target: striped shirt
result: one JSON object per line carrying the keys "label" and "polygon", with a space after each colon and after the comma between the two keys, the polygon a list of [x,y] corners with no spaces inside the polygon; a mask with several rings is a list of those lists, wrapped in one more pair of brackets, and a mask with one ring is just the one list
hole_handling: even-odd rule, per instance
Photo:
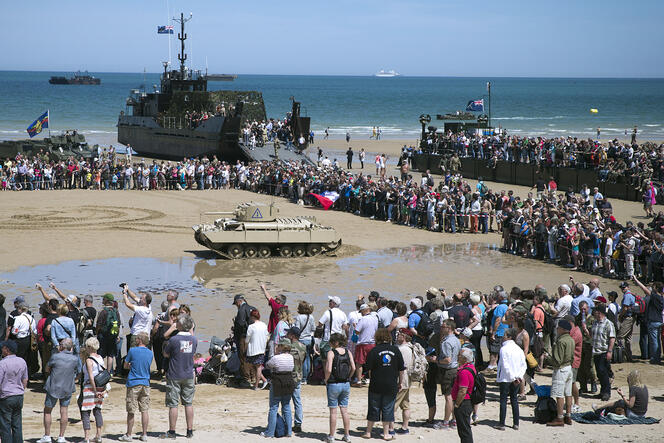
{"label": "striped shirt", "polygon": [[592,328],[592,351],[593,355],[607,353],[610,339],[616,337],[615,327],[612,322],[605,317],[602,321],[595,322]]}

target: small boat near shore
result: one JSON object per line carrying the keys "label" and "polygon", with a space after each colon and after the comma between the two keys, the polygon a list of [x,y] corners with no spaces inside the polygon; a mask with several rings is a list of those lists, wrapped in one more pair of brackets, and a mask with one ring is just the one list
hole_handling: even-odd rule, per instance
{"label": "small boat near shore", "polygon": [[78,71],[73,75],[75,76],[69,78],[62,76],[52,76],[49,80],[49,84],[60,85],[100,85],[101,80],[91,75],[86,71],[82,73]]}

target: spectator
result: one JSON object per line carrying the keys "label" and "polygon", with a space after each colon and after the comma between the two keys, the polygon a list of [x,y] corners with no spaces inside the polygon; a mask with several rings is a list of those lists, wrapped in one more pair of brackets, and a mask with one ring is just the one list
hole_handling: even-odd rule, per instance
{"label": "spectator", "polygon": [[51,436],[52,410],[59,401],[60,407],[60,424],[59,435],[57,439],[57,443],[62,443],[67,442],[64,437],[68,422],[68,409],[72,394],[76,391],[75,383],[75,379],[82,370],[81,362],[78,356],[73,354],[73,340],[66,338],[60,341],[59,351],[52,356],[46,365],[45,370],[49,375],[44,386],[46,393],[43,422],[45,432],[43,437],[36,442],[39,443],[49,443],[52,441]]}
{"label": "spectator", "polygon": [[2,356],[3,357],[0,361],[0,437],[3,443],[23,443],[22,426],[22,414],[24,395],[24,391],[28,384],[28,371],[26,362],[15,355],[17,351],[17,344],[12,340],[2,342],[1,346]]}
{"label": "spectator", "polygon": [[376,345],[374,339],[377,329],[378,331],[379,317],[371,309],[367,303],[360,305],[359,310],[362,316],[355,327],[354,333],[357,335],[357,343],[355,349],[354,358],[356,366],[356,372],[354,378],[354,382],[350,386],[359,387],[363,386],[360,382],[362,378],[362,367],[367,361],[367,357],[369,353]]}
{"label": "spectator", "polygon": [[20,303],[17,308],[18,315],[15,316],[12,323],[11,333],[17,345],[17,351],[13,352],[16,356],[22,358],[28,365],[32,362],[31,353],[31,334],[36,335],[37,331],[36,327],[36,323],[34,319],[29,313],[26,303]]}
{"label": "spectator", "polygon": [[369,353],[367,357],[367,369],[370,373],[370,382],[368,396],[367,428],[362,438],[370,438],[374,424],[381,421],[383,426],[383,439],[387,440],[392,438],[390,431],[394,421],[394,409],[397,393],[404,388],[405,368],[404,361],[401,353],[397,347],[390,344],[392,338],[386,328],[379,328],[375,334],[375,341],[376,345]]}
{"label": "spectator", "polygon": [[306,384],[311,370],[311,362],[313,351],[313,335],[315,330],[316,322],[314,317],[312,314],[314,309],[313,304],[301,300],[298,306],[298,314],[295,319],[295,325],[301,332],[299,340],[306,348],[305,360],[302,369],[302,384]]}
{"label": "spectator", "polygon": [[241,368],[243,377],[247,381],[251,380],[250,363],[247,362],[247,330],[251,321],[250,314],[255,308],[249,305],[242,294],[237,294],[234,298],[233,304],[237,307],[238,311],[234,319],[233,330],[233,334],[236,344],[241,362]]}
{"label": "spectator", "polygon": [[295,326],[287,330],[287,339],[291,341],[291,345],[290,352],[294,360],[294,368],[293,373],[294,389],[292,395],[292,399],[294,407],[294,424],[292,430],[294,433],[298,433],[302,432],[303,410],[301,396],[301,384],[303,377],[303,363],[305,359],[306,352],[306,348],[299,340],[300,335],[301,333],[299,328]]}
{"label": "spectator", "polygon": [[610,378],[612,373],[610,364],[616,337],[615,330],[613,323],[606,318],[606,308],[604,304],[598,304],[593,313],[595,321],[592,327],[592,351],[596,372],[601,384],[601,388],[599,396],[602,401],[608,401],[610,397],[611,383]]}
{"label": "spectator", "polygon": [[461,443],[473,443],[471,423],[471,415],[474,409],[471,400],[471,396],[474,387],[477,370],[474,364],[474,354],[470,348],[464,348],[459,351],[458,357],[459,369],[457,372],[452,390],[452,396],[454,403],[454,414],[457,425],[457,430]]}
{"label": "spectator", "polygon": [[568,321],[564,319],[559,321],[557,329],[557,339],[552,349],[551,355],[549,357],[549,362],[553,368],[552,381],[551,397],[556,399],[557,407],[557,418],[548,423],[547,426],[557,426],[572,425],[571,413],[572,403],[572,387],[574,380],[572,367],[576,347],[574,339],[569,335],[573,325]]}
{"label": "spectator", "polygon": [[114,360],[117,352],[117,348],[119,340],[120,326],[120,319],[118,310],[114,306],[114,296],[109,293],[105,293],[102,298],[103,307],[97,316],[96,329],[99,346],[99,353],[105,361],[105,365],[108,370],[112,371]]}
{"label": "spectator", "polygon": [[199,341],[191,333],[193,322],[189,315],[183,314],[178,317],[177,324],[178,334],[170,338],[166,344],[163,352],[165,357],[169,359],[169,366],[166,374],[167,378],[166,406],[169,410],[169,429],[167,433],[161,435],[162,438],[176,439],[176,427],[178,415],[178,406],[180,402],[184,405],[187,430],[186,434],[187,438],[193,438],[193,425],[194,413],[193,402],[195,390],[195,384],[193,359]]}
{"label": "spectator", "polygon": [[124,368],[129,370],[126,385],[127,432],[118,439],[121,441],[132,441],[132,434],[134,423],[134,418],[137,411],[141,412],[141,417],[142,433],[140,439],[142,441],[147,441],[147,433],[149,422],[150,394],[150,366],[152,361],[153,355],[152,351],[147,347],[150,341],[149,335],[144,332],[140,332],[134,336],[135,340],[135,346],[130,349],[125,359]]}
{"label": "spectator", "polygon": [[398,347],[404,361],[405,375],[403,378],[401,388],[397,394],[394,408],[399,407],[402,411],[402,425],[400,429],[394,429],[394,421],[390,426],[390,435],[393,431],[397,434],[409,434],[410,406],[410,401],[409,397],[412,381],[410,376],[414,367],[414,349],[411,342],[412,338],[412,332],[409,328],[405,327],[399,329],[396,335]]}
{"label": "spectator", "polygon": [[508,395],[512,406],[513,424],[513,429],[518,431],[519,423],[519,416],[518,393],[520,385],[527,368],[525,357],[523,351],[514,341],[517,335],[516,329],[511,328],[504,331],[503,338],[503,343],[500,349],[500,356],[498,364],[496,381],[499,385],[500,391],[500,424],[495,428],[504,432],[506,417]]}
{"label": "spectator", "polygon": [[107,368],[104,367],[102,357],[96,352],[99,348],[99,341],[94,336],[85,341],[83,356],[84,363],[83,368],[83,373],[84,377],[82,390],[81,419],[84,431],[84,437],[85,441],[90,441],[90,429],[91,431],[90,417],[91,413],[94,414],[96,433],[94,441],[100,442],[103,425],[102,409],[104,401],[108,394],[106,386],[97,386],[95,382],[95,377]]}
{"label": "spectator", "polygon": [[341,303],[341,299],[337,296],[328,296],[328,308],[318,321],[317,327],[323,327],[323,334],[320,345],[320,353],[321,357],[329,355],[329,351],[330,347],[329,342],[331,335],[336,333],[341,334],[347,334],[349,327],[347,316],[339,307]]}
{"label": "spectator", "polygon": [[272,381],[270,385],[268,423],[265,431],[261,433],[261,436],[271,438],[275,436],[278,409],[280,404],[283,418],[286,424],[286,436],[290,437],[292,433],[292,420],[290,402],[293,394],[294,388],[293,372],[295,367],[293,355],[291,353],[291,343],[290,339],[284,338],[277,345],[275,354],[266,364],[266,368],[271,370]]}
{"label": "spectator", "polygon": [[153,314],[150,305],[153,297],[149,294],[143,294],[139,297],[132,291],[131,291],[126,283],[123,285],[123,299],[125,306],[131,310],[134,314],[130,323],[130,339],[129,348],[136,346],[134,336],[141,332],[144,332],[149,335],[152,327],[153,319]]}
{"label": "spectator", "polygon": [[271,312],[268,324],[268,332],[272,334],[280,320],[278,316],[279,310],[284,307],[287,308],[285,295],[278,295],[273,298],[267,290],[264,284],[259,285],[271,309]]}
{"label": "spectator", "polygon": [[[247,349],[246,354],[247,363],[253,367],[253,374],[250,376],[254,378],[254,390],[264,389],[268,386],[268,382],[262,373],[262,368],[265,361],[265,351],[269,336],[266,324],[260,320],[260,314],[258,310],[254,309],[250,312],[251,323],[247,329],[246,342]],[[261,380],[263,383],[262,387],[260,384]]]}
{"label": "spectator", "polygon": [[346,337],[340,333],[333,333],[329,339],[330,347],[325,362],[325,380],[327,395],[327,402],[330,413],[329,422],[330,427],[326,442],[331,443],[335,441],[335,436],[337,425],[337,417],[336,408],[338,407],[342,417],[344,429],[344,434],[343,441],[350,442],[350,420],[347,410],[349,402],[350,388],[350,380],[351,376],[355,371],[355,364],[352,356],[345,347],[347,342]]}

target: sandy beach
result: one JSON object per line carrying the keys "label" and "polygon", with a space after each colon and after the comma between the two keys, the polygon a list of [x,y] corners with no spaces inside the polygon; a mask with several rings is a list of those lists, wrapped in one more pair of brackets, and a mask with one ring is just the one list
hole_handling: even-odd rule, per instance
{"label": "sandy beach", "polygon": [[[103,292],[119,294],[118,282],[127,281],[131,287],[154,293],[156,307],[169,287],[178,287],[181,302],[190,303],[197,326],[197,333],[204,341],[213,335],[226,337],[235,309],[231,304],[233,294],[242,293],[266,316],[269,312],[258,286],[264,282],[271,291],[287,293],[291,307],[301,299],[312,300],[320,317],[327,295],[340,295],[345,312],[350,310],[356,296],[375,289],[388,297],[405,301],[433,286],[448,288],[448,293],[464,287],[487,292],[494,284],[532,288],[540,282],[551,291],[568,280],[569,273],[563,268],[498,252],[499,234],[453,234],[434,233],[362,218],[351,214],[297,206],[279,198],[275,199],[283,215],[312,215],[341,232],[344,245],[335,256],[287,260],[280,259],[227,261],[219,260],[195,242],[191,227],[202,220],[201,212],[231,210],[239,202],[252,200],[270,203],[271,197],[243,191],[72,191],[7,192],[0,194],[3,210],[0,216],[0,290],[10,301],[15,295],[24,294],[33,310],[40,300],[33,283],[54,281],[67,293],[93,293],[98,307]],[[267,391],[257,392],[210,385],[198,385],[196,396],[196,441],[257,440],[267,421]],[[499,432],[490,427],[498,420],[497,387],[490,381],[490,401],[480,409],[481,424],[473,429],[476,441],[490,438],[494,441],[573,441],[661,441],[661,425],[607,426],[577,424],[554,430],[533,423],[534,395],[521,405],[521,430]],[[305,413],[302,435],[285,441],[313,441],[325,439],[328,413],[323,386],[305,386],[302,391]],[[615,387],[626,387],[626,376],[632,368],[639,368],[650,391],[649,416],[664,416],[664,388],[659,380],[661,368],[641,363],[615,365]],[[456,431],[437,431],[419,426],[426,416],[426,403],[422,389],[416,386],[411,394],[412,420],[411,435],[397,437],[402,441],[457,439]],[[125,431],[124,388],[115,382],[104,411],[106,438],[115,439]],[[366,173],[374,171],[373,156],[383,152],[396,162],[402,146],[415,140],[350,140],[356,154],[363,147],[367,152]],[[24,437],[32,441],[42,436],[41,411],[45,394],[33,389],[26,393],[24,412]],[[150,437],[166,430],[167,412],[163,404],[165,386],[153,382]],[[356,439],[364,429],[367,400],[366,387],[352,390],[350,404],[352,434]],[[643,212],[640,203],[611,200],[618,221],[642,220]],[[346,140],[323,140],[315,142],[345,165]],[[67,434],[75,441],[83,435],[76,410],[69,413],[76,419]],[[493,190],[512,189],[524,197],[530,189],[512,185],[487,183]],[[602,290],[617,290],[618,281],[600,279]],[[550,372],[546,371],[535,379],[541,384],[550,384]],[[582,410],[589,410],[593,399],[581,398]],[[184,418],[181,410],[178,433],[184,433]],[[573,273],[577,281],[587,281],[588,275]],[[198,351],[206,353],[208,344],[202,341]],[[396,173],[395,164],[390,162],[387,173]],[[438,396],[440,417],[444,399]],[[353,166],[360,167],[356,156]]]}

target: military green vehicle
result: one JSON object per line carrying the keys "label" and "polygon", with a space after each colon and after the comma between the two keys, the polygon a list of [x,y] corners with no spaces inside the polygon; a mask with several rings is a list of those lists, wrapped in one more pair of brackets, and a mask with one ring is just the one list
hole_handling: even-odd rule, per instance
{"label": "military green vehicle", "polygon": [[97,145],[90,147],[82,134],[68,131],[61,135],[54,135],[41,139],[10,140],[4,141],[0,141],[0,158],[14,158],[19,154],[25,157],[42,156],[48,156],[48,160],[60,161],[70,157],[81,158],[91,158],[97,155]]}
{"label": "military green vehicle", "polygon": [[279,217],[277,207],[272,204],[248,202],[240,204],[233,212],[211,212],[204,215],[226,215],[230,216],[215,220],[213,224],[201,224],[193,226],[196,241],[203,246],[228,259],[251,258],[266,258],[276,254],[282,257],[301,257],[332,253],[340,247],[342,242],[339,234],[332,228],[318,224],[313,216]]}

